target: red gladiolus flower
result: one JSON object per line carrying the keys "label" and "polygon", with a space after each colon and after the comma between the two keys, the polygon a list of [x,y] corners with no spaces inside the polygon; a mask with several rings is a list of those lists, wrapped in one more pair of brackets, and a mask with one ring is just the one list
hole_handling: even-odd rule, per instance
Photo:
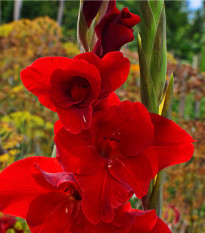
{"label": "red gladiolus flower", "polygon": [[83,129],[88,129],[91,124],[93,107],[109,96],[109,94],[119,87],[126,81],[129,71],[129,60],[123,57],[122,53],[118,52],[114,52],[106,55],[103,59],[99,59],[94,53],[84,53],[77,56],[73,59],[62,57],[47,57],[36,60],[31,66],[29,66],[21,72],[21,78],[23,83],[26,88],[39,98],[39,101],[45,106],[58,113],[58,115],[64,126],[67,130],[73,133],[78,133]]}
{"label": "red gladiolus flower", "polygon": [[0,232],[2,233],[6,233],[9,228],[13,228],[16,222],[16,218],[12,217],[13,216],[9,216],[3,215],[5,216],[1,216],[0,219]]}
{"label": "red gladiolus flower", "polygon": [[96,111],[93,116],[93,122],[89,131],[84,131],[77,135],[74,135],[64,130],[59,120],[55,125],[55,142],[57,147],[58,159],[64,170],[73,172],[76,180],[82,191],[82,208],[87,218],[93,223],[97,223],[101,221],[110,222],[114,219],[114,209],[129,199],[133,192],[141,199],[147,193],[149,184],[156,174],[165,167],[180,163],[187,162],[192,156],[194,148],[192,144],[193,140],[190,135],[183,130],[174,122],[156,114],[150,114],[141,103],[133,103],[126,101],[117,106],[113,106],[105,111]]}
{"label": "red gladiolus flower", "polygon": [[[9,166],[4,171],[0,173],[0,210],[5,213],[18,216],[24,218],[27,222],[32,233],[57,233],[61,232],[72,233],[83,233],[87,232],[92,233],[137,233],[154,233],[153,229],[155,229],[159,221],[156,215],[155,211],[145,211],[132,210],[129,203],[126,204],[115,209],[115,217],[111,223],[107,223],[101,222],[95,225],[89,222],[85,217],[81,207],[82,199],[81,192],[71,173],[64,172],[56,159],[43,157],[30,157],[16,162]],[[169,232],[165,224],[162,221],[157,229],[163,230],[161,232],[165,233]]]}
{"label": "red gladiolus flower", "polygon": [[61,232],[72,233],[83,233],[87,232],[92,233],[123,233],[133,222],[135,217],[133,214],[126,211],[127,207],[123,206],[115,210],[115,217],[112,223],[108,224],[102,222],[96,225],[94,225],[87,221],[82,211],[81,204],[82,201],[81,192],[71,173],[64,172],[56,159],[43,157],[30,157],[16,162],[5,169],[0,175],[0,211],[12,215],[18,216],[26,220],[32,233],[57,233]]}
{"label": "red gladiolus flower", "polygon": [[102,57],[107,53],[113,51],[118,51],[125,44],[129,42],[133,41],[134,37],[133,32],[133,27],[140,22],[140,17],[137,15],[133,14],[129,12],[128,8],[125,8],[120,11],[117,9],[115,1],[110,1],[107,10],[106,14],[104,16],[95,28],[95,31],[98,38],[96,45],[93,51],[94,52],[100,57]]}

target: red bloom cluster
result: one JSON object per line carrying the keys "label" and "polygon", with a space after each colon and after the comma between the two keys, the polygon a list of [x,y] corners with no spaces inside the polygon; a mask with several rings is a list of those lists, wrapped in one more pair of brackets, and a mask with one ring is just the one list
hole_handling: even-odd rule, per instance
{"label": "red bloom cluster", "polygon": [[[107,44],[112,32],[120,32],[132,37],[132,27],[139,21],[138,17],[131,14],[126,8],[119,12],[114,3],[110,2],[105,16],[96,28],[100,50],[99,57],[94,53],[84,53],[77,56],[72,59],[60,57],[49,57],[39,59],[21,72],[22,81],[26,88],[34,94],[44,106],[58,113],[59,118],[54,127],[57,152],[56,158],[32,157],[18,161],[7,167],[0,175],[0,211],[26,219],[32,233],[149,233],[169,233],[170,231],[165,223],[156,216],[155,210],[143,211],[132,209],[128,201],[133,194],[140,198],[147,194],[149,184],[158,172],[168,166],[185,162],[191,158],[194,148],[192,144],[193,140],[188,134],[172,121],[155,114],[150,114],[141,103],[127,101],[121,102],[113,92],[126,81],[129,71],[129,60],[123,57],[121,52],[106,53],[112,50],[118,50],[128,39],[120,39],[114,42],[115,48]],[[92,20],[95,11],[88,21],[88,27]]]}
{"label": "red bloom cluster", "polygon": [[8,214],[25,218],[32,232],[54,233],[59,232],[83,233],[108,232],[112,233],[125,232],[131,233],[140,232],[170,232],[167,227],[156,215],[154,210],[146,212],[130,209],[129,205],[125,204],[135,192],[137,198],[142,198],[147,193],[150,182],[160,170],[168,166],[188,161],[191,157],[193,152],[192,138],[183,130],[172,121],[158,115],[149,113],[141,103],[127,101],[121,102],[112,92],[126,80],[129,70],[129,61],[119,52],[111,52],[101,59],[92,53],[86,53],[79,55],[73,59],[61,58],[43,58],[38,60],[21,72],[23,84],[33,93],[38,96],[41,103],[58,113],[61,121],[55,123],[55,141],[57,148],[57,159],[41,157],[26,158],[11,165],[0,174],[0,210]]}

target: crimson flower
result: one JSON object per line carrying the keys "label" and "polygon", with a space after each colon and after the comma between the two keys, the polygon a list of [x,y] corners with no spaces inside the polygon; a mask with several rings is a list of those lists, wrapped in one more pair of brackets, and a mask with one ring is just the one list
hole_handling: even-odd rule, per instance
{"label": "crimson flower", "polygon": [[64,130],[59,120],[55,125],[55,141],[57,148],[58,159],[65,171],[74,172],[74,176],[82,191],[82,209],[89,221],[97,224],[101,219],[105,222],[111,222],[114,217],[114,209],[129,199],[131,195],[135,192],[136,196],[141,199],[147,193],[150,182],[161,169],[172,165],[187,162],[192,156],[194,148],[192,137],[172,121],[155,114],[150,114],[142,104],[137,102],[133,103],[126,101],[117,106],[110,107],[104,111],[96,111],[93,116],[93,120],[92,125],[89,131],[82,131],[79,135],[74,135]]}
{"label": "crimson flower", "polygon": [[61,57],[50,57],[40,58],[21,72],[21,78],[23,83],[26,88],[39,98],[39,100],[43,105],[57,113],[65,128],[67,130],[73,133],[78,133],[83,129],[89,128],[91,124],[93,107],[94,107],[103,100],[107,98],[113,91],[119,87],[126,81],[129,71],[129,60],[123,57],[122,53],[118,52],[113,52],[108,54],[102,59],[98,58],[94,53],[85,53],[78,55],[72,59]]}
{"label": "crimson flower", "polygon": [[4,213],[21,217],[26,220],[32,233],[57,233],[61,232],[70,233],[83,233],[87,232],[92,233],[137,233],[153,233],[155,229],[160,229],[161,232],[168,233],[166,224],[159,220],[154,211],[143,212],[145,211],[132,210],[129,203],[126,204],[115,209],[115,216],[112,223],[101,222],[95,225],[89,222],[85,217],[81,207],[82,199],[81,192],[71,173],[64,172],[58,162],[55,158],[37,157],[30,157],[16,162],[9,166],[2,172],[0,174],[0,210]]}
{"label": "crimson flower", "polygon": [[106,12],[102,19],[100,21],[95,28],[95,31],[98,39],[95,47],[93,51],[94,52],[100,57],[102,57],[107,53],[113,51],[118,51],[125,44],[129,42],[133,41],[134,37],[133,32],[133,27],[140,22],[140,18],[139,16],[129,12],[128,8],[126,7],[121,10],[123,11],[119,11],[116,6],[116,1],[109,1],[108,7]]}
{"label": "crimson flower", "polygon": [[57,233],[61,232],[72,233],[83,233],[87,232],[92,233],[120,233],[124,232],[134,221],[134,214],[124,211],[128,208],[122,206],[115,211],[115,218],[111,224],[104,223],[102,222],[96,225],[94,225],[87,221],[82,211],[81,204],[82,201],[81,192],[71,173],[64,172],[58,162],[55,158],[37,157],[30,157],[16,162],[6,168],[0,175],[0,210],[5,213],[26,219],[27,222],[32,233]]}

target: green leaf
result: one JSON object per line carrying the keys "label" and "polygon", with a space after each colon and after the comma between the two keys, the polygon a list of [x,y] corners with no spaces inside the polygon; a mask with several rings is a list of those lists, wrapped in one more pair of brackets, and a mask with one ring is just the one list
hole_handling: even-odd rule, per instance
{"label": "green leaf", "polygon": [[146,60],[142,46],[140,35],[138,33],[138,50],[139,54],[140,72],[140,88],[141,100],[143,104],[147,107],[148,111],[154,113],[158,113],[158,109],[157,104],[155,90],[152,79],[150,73],[148,65]]}

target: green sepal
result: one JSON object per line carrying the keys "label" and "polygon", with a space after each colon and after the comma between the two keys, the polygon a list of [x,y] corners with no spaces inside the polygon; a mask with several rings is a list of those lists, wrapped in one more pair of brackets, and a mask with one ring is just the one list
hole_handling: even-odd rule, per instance
{"label": "green sepal", "polygon": [[149,3],[150,6],[154,17],[155,23],[157,26],[157,23],[159,20],[160,15],[161,11],[162,8],[164,3],[163,4],[163,0],[150,0]]}
{"label": "green sepal", "polygon": [[83,12],[83,1],[85,0],[80,0],[79,14],[78,17],[77,31],[78,41],[82,46],[85,52],[92,52],[95,46],[97,39],[95,32],[95,27],[104,15],[107,9],[108,3],[110,2],[106,1],[102,1],[102,3],[98,12],[96,16],[93,20],[89,28],[88,29],[87,25]]}
{"label": "green sepal", "polygon": [[104,15],[107,9],[107,8],[109,1],[102,1],[102,3],[98,12],[96,16],[93,20],[92,23],[89,28],[88,33],[88,37],[89,51],[92,52],[94,48],[97,41],[97,37],[95,31],[95,27]]}
{"label": "green sepal", "polygon": [[148,1],[149,0],[144,0],[146,1],[140,1],[140,8],[141,26],[141,30],[142,46],[144,50],[144,55],[146,59],[148,67],[150,66],[151,57],[151,53],[153,45],[153,43],[157,26],[152,10],[152,9]]}
{"label": "green sepal", "polygon": [[78,41],[82,46],[85,52],[88,52],[89,51],[88,40],[88,29],[87,24],[84,17],[83,10],[83,0],[80,0],[80,4],[78,17],[77,28],[77,35]]}
{"label": "green sepal", "polygon": [[87,51],[92,52],[95,46],[97,39],[97,37],[95,31],[95,27],[97,23],[96,17],[92,22],[89,28],[87,33],[88,37],[88,44],[89,50]]}
{"label": "green sepal", "polygon": [[149,112],[156,113],[158,112],[158,107],[156,99],[155,89],[153,83],[152,78],[150,74],[149,68],[146,60],[142,46],[140,35],[138,33],[138,51],[139,55],[140,73],[140,89],[141,99],[142,103],[146,106]]}

